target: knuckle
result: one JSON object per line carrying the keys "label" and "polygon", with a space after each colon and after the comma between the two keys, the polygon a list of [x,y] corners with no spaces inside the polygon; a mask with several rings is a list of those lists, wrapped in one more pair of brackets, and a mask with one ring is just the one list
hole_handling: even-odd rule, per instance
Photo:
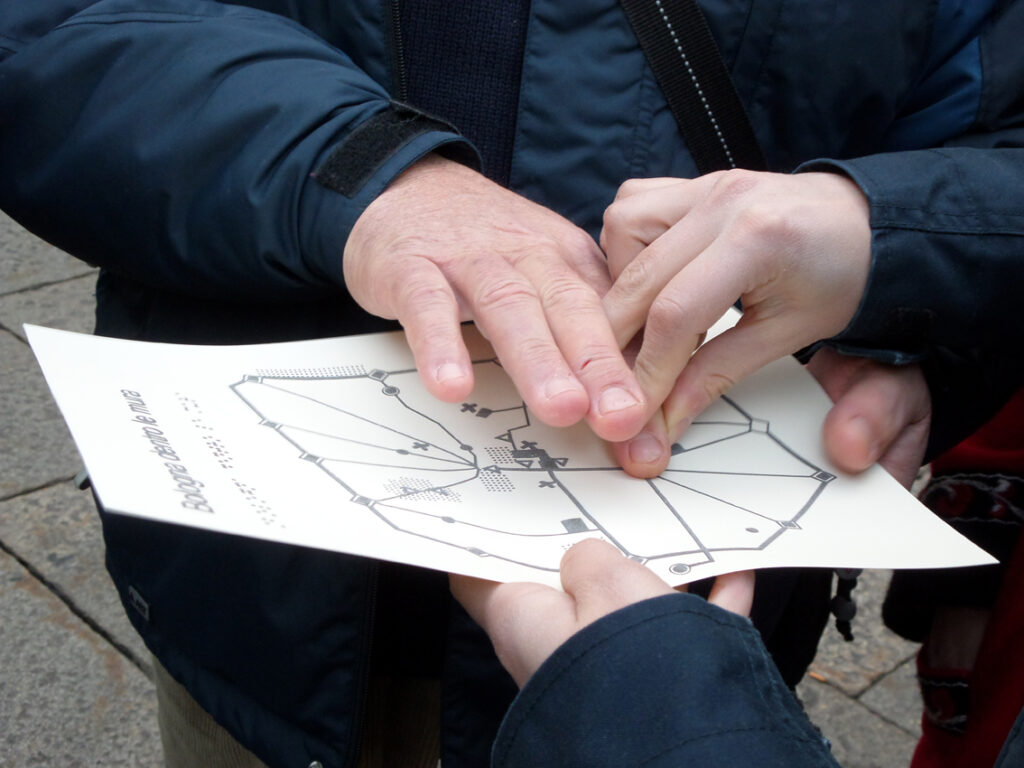
{"label": "knuckle", "polygon": [[716,172],[713,176],[709,198],[716,205],[728,204],[734,202],[737,198],[741,197],[757,186],[760,180],[760,175],[756,172],[738,168]]}
{"label": "knuckle", "polygon": [[641,254],[624,266],[615,283],[616,292],[622,297],[633,297],[645,295],[654,288],[653,282],[655,278],[653,261],[648,254]]}
{"label": "knuckle", "polygon": [[486,313],[504,311],[509,311],[526,303],[539,301],[536,290],[525,280],[507,279],[489,281],[480,285],[475,295],[474,306],[480,311]]}
{"label": "knuckle", "polygon": [[718,372],[710,372],[706,374],[701,383],[701,388],[706,398],[706,402],[709,404],[730,390],[736,383],[734,379],[724,373]]}
{"label": "knuckle", "polygon": [[[532,336],[524,338],[518,338],[514,340],[515,359],[501,354],[502,350],[499,350],[499,357],[510,366],[510,375],[514,370],[538,370],[553,371],[559,368],[557,351],[548,339]],[[523,390],[524,397],[529,397],[528,391]]]}
{"label": "knuckle", "polygon": [[550,278],[544,282],[540,291],[541,303],[546,307],[572,311],[588,311],[597,305],[597,298],[593,290],[574,275],[567,275],[563,274]]}
{"label": "knuckle", "polygon": [[734,237],[741,247],[748,246],[753,251],[763,250],[765,246],[784,247],[794,242],[798,234],[790,218],[777,206],[770,203],[760,202],[746,207],[737,215],[734,224]]}
{"label": "knuckle", "polygon": [[622,363],[622,357],[617,352],[613,353],[607,347],[595,345],[589,345],[580,351],[574,366],[574,373],[580,375],[608,370],[616,368]]}
{"label": "knuckle", "polygon": [[645,331],[645,337],[649,335],[656,337],[667,337],[677,332],[684,324],[690,309],[678,298],[674,294],[667,293],[659,295],[651,305],[648,315]]}
{"label": "knuckle", "polygon": [[646,190],[647,186],[647,181],[642,179],[634,178],[625,181],[620,185],[616,195],[616,201],[621,199],[633,196]]}
{"label": "knuckle", "polygon": [[625,201],[621,200],[616,200],[605,209],[602,221],[604,232],[617,233],[629,229],[633,220],[632,206]]}
{"label": "knuckle", "polygon": [[388,251],[396,257],[424,257],[436,249],[431,247],[431,241],[420,233],[403,232],[392,235],[388,240],[387,245]]}
{"label": "knuckle", "polygon": [[418,310],[428,307],[435,307],[452,303],[452,295],[446,286],[439,282],[420,278],[422,279],[409,279],[398,282],[398,298],[399,306],[416,308]]}
{"label": "knuckle", "polygon": [[591,259],[600,255],[600,250],[592,237],[584,230],[575,226],[568,228],[561,239],[562,247],[578,257],[582,258]]}

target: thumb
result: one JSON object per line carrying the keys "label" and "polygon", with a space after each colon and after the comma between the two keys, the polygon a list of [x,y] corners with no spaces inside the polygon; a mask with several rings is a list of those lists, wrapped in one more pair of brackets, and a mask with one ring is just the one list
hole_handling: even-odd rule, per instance
{"label": "thumb", "polygon": [[561,576],[563,589],[575,599],[578,622],[582,626],[633,603],[673,592],[670,586],[645,566],[626,557],[615,547],[608,543],[597,539],[586,539],[576,544],[564,554],[561,564]]}
{"label": "thumb", "polygon": [[722,574],[716,577],[707,601],[724,609],[743,616],[749,616],[753,602],[755,583],[755,572],[751,570]]}
{"label": "thumb", "polygon": [[[808,366],[823,383],[835,402],[824,423],[823,438],[829,458],[845,471],[861,472],[877,461],[907,488],[912,482],[922,462],[928,439],[931,415],[931,401],[926,381],[918,366],[895,367],[864,360],[850,362],[835,359],[835,355],[828,350],[821,350]],[[838,387],[829,387],[829,377],[839,382]]]}
{"label": "thumb", "polygon": [[696,416],[739,381],[766,365],[799,349],[800,335],[792,330],[789,323],[780,318],[767,321],[755,321],[746,314],[732,327],[700,346],[681,373],[662,408],[669,438],[673,440],[683,433]]}

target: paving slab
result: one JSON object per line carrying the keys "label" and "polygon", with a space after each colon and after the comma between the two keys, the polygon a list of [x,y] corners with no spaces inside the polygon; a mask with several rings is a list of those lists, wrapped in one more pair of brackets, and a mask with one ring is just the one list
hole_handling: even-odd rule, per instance
{"label": "paving slab", "polygon": [[88,273],[92,268],[26,231],[6,214],[0,211],[0,295],[67,279]]}
{"label": "paving slab", "polygon": [[917,740],[915,736],[892,724],[830,685],[807,678],[798,687],[798,694],[810,719],[831,742],[833,754],[843,768],[908,768]]}
{"label": "paving slab", "polygon": [[918,645],[905,640],[886,628],[881,620],[881,606],[892,571],[885,570],[867,570],[860,576],[854,595],[859,610],[853,624],[854,640],[846,643],[831,624],[826,630],[814,661],[808,671],[820,680],[825,681],[851,696],[859,696],[877,680],[893,671],[916,653]]}
{"label": "paving slab", "polygon": [[0,502],[0,545],[24,563],[94,628],[124,650],[135,664],[148,672],[150,665],[148,650],[126,617],[118,595],[104,565],[104,545],[99,517],[89,492],[76,489],[71,482],[63,482],[55,486]]}
{"label": "paving slab", "polygon": [[922,703],[918,685],[915,659],[911,658],[891,673],[880,679],[859,697],[858,702],[919,738],[921,734]]}
{"label": "paving slab", "polygon": [[66,280],[40,288],[22,291],[0,297],[0,326],[22,339],[26,339],[22,324],[27,323],[90,334],[94,327],[95,285],[96,273],[91,272],[83,276]]}
{"label": "paving slab", "polygon": [[154,688],[148,678],[117,650],[78,619],[67,606],[6,553],[0,552],[0,701],[0,763],[11,768],[53,766],[160,766],[161,757]]}
{"label": "paving slab", "polygon": [[58,480],[72,477],[83,465],[30,349],[22,340],[0,329],[0,499],[42,487]]}

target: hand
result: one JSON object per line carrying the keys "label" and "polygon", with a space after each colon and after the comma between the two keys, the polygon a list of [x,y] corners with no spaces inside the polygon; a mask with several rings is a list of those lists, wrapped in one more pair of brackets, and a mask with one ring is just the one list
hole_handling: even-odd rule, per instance
{"label": "hand", "polygon": [[[639,601],[673,592],[672,588],[646,567],[625,557],[613,546],[597,539],[588,539],[575,544],[561,559],[561,576],[564,592],[540,584],[524,583],[497,583],[454,574],[450,578],[452,593],[488,634],[500,661],[521,688],[553,652],[574,634],[601,617]],[[718,576],[709,598],[710,602],[744,616],[749,613],[753,597],[754,573],[748,571]]]}
{"label": "hand", "polygon": [[919,366],[890,367],[867,359],[845,356],[826,348],[816,353],[807,366],[835,403],[827,417],[823,429],[824,444],[830,459],[843,470],[857,473],[878,462],[905,487],[910,488],[922,463],[928,440],[931,415],[931,400],[926,382]]}
{"label": "hand", "polygon": [[611,283],[602,252],[589,236],[561,216],[491,182],[473,170],[440,157],[429,156],[407,169],[358,218],[344,250],[344,273],[349,292],[364,309],[379,316],[398,319],[404,327],[421,376],[431,393],[451,403],[466,397],[473,387],[472,367],[460,333],[459,322],[473,320],[490,341],[529,408],[545,423],[565,427],[585,417],[596,434],[608,440],[622,440],[638,432],[646,419],[647,404],[637,380],[623,358],[600,301]]}
{"label": "hand", "polygon": [[[636,440],[617,448],[619,460],[630,473],[647,476],[661,472],[669,458],[668,449],[698,414],[735,382],[769,362],[843,330],[853,318],[866,284],[871,258],[869,213],[866,199],[854,183],[842,175],[826,173],[786,174],[728,171],[689,180],[657,179],[626,182],[607,211],[601,239],[615,283],[604,297],[605,308],[621,348],[642,329],[644,336],[633,368],[647,399],[649,424]],[[735,327],[700,347],[704,334],[741,297],[745,314]],[[661,403],[663,417],[655,414]]]}

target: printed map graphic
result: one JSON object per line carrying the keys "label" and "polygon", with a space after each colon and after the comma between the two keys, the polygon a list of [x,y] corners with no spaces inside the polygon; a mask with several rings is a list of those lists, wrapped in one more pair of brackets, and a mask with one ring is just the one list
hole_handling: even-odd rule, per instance
{"label": "printed map graphic", "polygon": [[616,466],[607,448],[584,427],[557,430],[535,422],[496,359],[475,362],[476,392],[487,392],[486,400],[449,404],[437,401],[419,384],[416,370],[368,370],[360,366],[295,370],[259,370],[231,387],[267,427],[296,448],[296,461],[311,462],[337,482],[339,513],[374,515],[398,532],[539,570],[556,572],[564,550],[583,538],[602,537],[664,576],[687,574],[726,551],[766,549],[781,536],[799,534],[800,520],[835,477],[792,451],[772,433],[769,423],[745,411],[742,403],[725,397],[700,416],[675,446],[668,470],[653,480],[632,479]]}
{"label": "printed map graphic", "polygon": [[583,538],[602,537],[673,585],[736,570],[771,567],[872,568],[944,568],[994,563],[993,557],[958,534],[877,466],[850,476],[826,463],[820,433],[830,405],[827,396],[792,357],[776,361],[739,383],[684,433],[664,474],[652,480],[633,479],[618,468],[609,448],[583,424],[558,430],[536,422],[485,340],[469,325],[463,330],[478,382],[466,401],[447,405],[431,397],[419,377],[401,332],[256,345],[214,347],[136,342],[28,326],[25,331],[89,472],[93,488],[107,511],[233,535],[505,581],[532,581],[559,587],[558,566],[565,550]]}

